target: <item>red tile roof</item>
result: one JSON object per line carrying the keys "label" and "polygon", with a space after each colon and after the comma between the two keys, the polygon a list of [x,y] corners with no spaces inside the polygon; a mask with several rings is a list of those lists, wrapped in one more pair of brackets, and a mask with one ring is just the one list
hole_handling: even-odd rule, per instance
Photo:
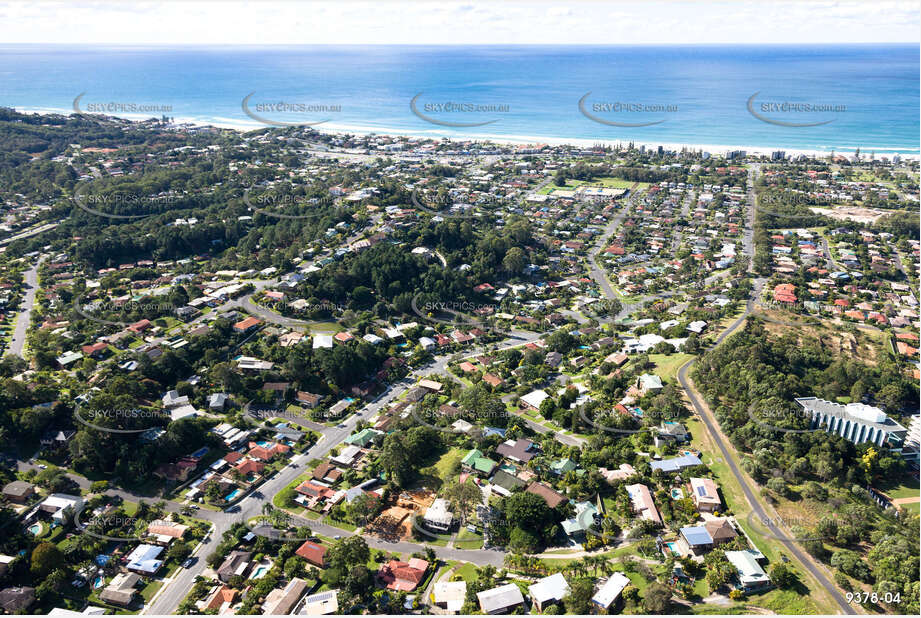
{"label": "red tile roof", "polygon": [[315,566],[321,567],[325,566],[325,554],[328,548],[309,541],[305,541],[296,551],[295,554],[302,557]]}

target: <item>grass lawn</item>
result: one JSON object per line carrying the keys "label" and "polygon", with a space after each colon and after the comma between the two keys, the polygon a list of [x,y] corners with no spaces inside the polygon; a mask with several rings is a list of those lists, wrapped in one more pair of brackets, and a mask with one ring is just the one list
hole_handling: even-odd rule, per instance
{"label": "grass lawn", "polygon": [[127,516],[134,516],[138,509],[138,503],[127,501],[122,502],[122,507]]}
{"label": "grass lawn", "polygon": [[460,575],[466,582],[471,583],[475,581],[477,577],[477,569],[475,564],[467,562],[455,570],[454,575]]}
{"label": "grass lawn", "polygon": [[460,461],[466,453],[462,448],[452,447],[440,456],[434,464],[421,470],[422,475],[432,475],[436,476],[444,482],[451,481],[454,476],[453,472]]}
{"label": "grass lawn", "polygon": [[140,594],[146,603],[150,601],[159,589],[163,585],[163,581],[153,581],[141,590]]}
{"label": "grass lawn", "polygon": [[907,498],[919,496],[919,488],[917,484],[911,485],[903,482],[890,488],[884,486],[879,488],[887,494],[891,498],[897,499],[902,498]]}
{"label": "grass lawn", "polygon": [[656,365],[653,373],[663,379],[670,382],[674,381],[679,368],[694,356],[690,354],[680,353],[674,353],[669,355],[659,354],[650,354],[648,359]]}
{"label": "grass lawn", "polygon": [[791,590],[772,590],[765,593],[748,597],[747,605],[752,605],[766,609],[778,614],[793,614],[797,615],[810,614],[820,614],[824,612],[814,601],[810,595],[800,595]]}
{"label": "grass lawn", "polygon": [[460,549],[482,549],[483,539],[481,534],[471,532],[465,528],[462,528],[454,542],[454,547]]}

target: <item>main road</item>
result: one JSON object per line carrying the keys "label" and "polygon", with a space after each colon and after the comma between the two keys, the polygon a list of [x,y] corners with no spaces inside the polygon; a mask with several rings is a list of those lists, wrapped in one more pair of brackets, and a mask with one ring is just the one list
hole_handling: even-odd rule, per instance
{"label": "main road", "polygon": [[[735,449],[726,443],[718,423],[711,413],[708,407],[701,403],[699,394],[688,378],[688,371],[696,360],[692,359],[682,366],[677,373],[678,383],[685,392],[697,416],[701,419],[714,442],[719,449],[731,472],[736,478],[752,510],[802,567],[806,569],[819,585],[827,590],[844,614],[858,614],[853,606],[847,603],[845,598],[816,563],[793,541],[785,535],[791,534],[781,530],[775,523],[775,518],[769,513],[761,498],[734,459]],[[717,337],[711,349],[719,345],[729,336],[739,329],[751,313],[761,293],[765,279],[755,278],[751,297],[747,301],[744,313]],[[754,222],[755,201],[753,189],[756,170],[749,170],[749,185],[750,223]],[[753,242],[747,239],[745,245],[748,257],[753,258]],[[749,264],[750,272],[753,267],[753,259]]]}
{"label": "main road", "polygon": [[31,320],[31,315],[38,288],[38,269],[46,256],[41,256],[25,273],[25,287],[26,291],[22,303],[22,309],[17,316],[13,334],[9,347],[4,355],[14,355],[23,358],[23,351],[27,333]]}

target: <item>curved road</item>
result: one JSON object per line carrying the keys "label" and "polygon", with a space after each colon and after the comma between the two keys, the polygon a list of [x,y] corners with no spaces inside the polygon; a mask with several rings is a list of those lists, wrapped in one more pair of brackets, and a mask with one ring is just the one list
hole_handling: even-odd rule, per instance
{"label": "curved road", "polygon": [[[687,395],[697,415],[705,425],[732,473],[736,478],[752,510],[790,553],[812,576],[818,584],[827,590],[844,614],[854,615],[858,613],[854,607],[849,604],[837,588],[811,558],[806,555],[794,541],[784,540],[787,534],[774,524],[775,518],[766,512],[765,508],[731,455],[730,449],[723,438],[719,425],[706,406],[702,405],[697,390],[688,382],[687,372],[697,359],[691,359],[680,368],[677,374],[678,383]],[[746,304],[746,308],[742,315],[717,337],[711,349],[719,345],[729,336],[739,329],[752,311],[766,280],[758,277],[754,282],[752,294]],[[752,208],[750,215],[754,217],[754,199],[751,193],[754,175],[750,173],[750,201]]]}

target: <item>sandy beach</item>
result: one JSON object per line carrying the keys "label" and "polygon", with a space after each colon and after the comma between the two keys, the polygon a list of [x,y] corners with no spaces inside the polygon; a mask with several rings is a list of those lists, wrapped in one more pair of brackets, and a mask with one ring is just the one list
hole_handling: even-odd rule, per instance
{"label": "sandy beach", "polygon": [[[441,140],[459,143],[474,141],[508,145],[530,145],[545,144],[553,146],[570,145],[584,147],[601,146],[610,147],[625,146],[631,143],[636,147],[644,146],[648,149],[655,149],[661,146],[667,150],[680,151],[684,149],[719,154],[740,150],[752,155],[769,155],[779,150],[790,156],[825,157],[833,153],[847,155],[853,154],[857,149],[814,150],[761,145],[697,144],[666,142],[647,142],[631,139],[614,140],[602,138],[592,139],[545,136],[480,134],[473,133],[463,138],[436,128],[415,131],[333,123],[329,122],[311,127],[319,132],[329,134],[353,134]],[[185,124],[203,127],[207,126],[244,132],[272,128],[253,120],[247,121],[234,118],[204,118],[171,116],[176,124]],[[904,160],[921,160],[921,155],[881,146],[877,148],[860,147],[862,158],[871,154],[878,158],[898,155]],[[68,109],[32,108],[15,108],[23,113],[71,115],[76,112]],[[113,117],[134,121],[150,120],[154,116],[135,114],[124,114]]]}

